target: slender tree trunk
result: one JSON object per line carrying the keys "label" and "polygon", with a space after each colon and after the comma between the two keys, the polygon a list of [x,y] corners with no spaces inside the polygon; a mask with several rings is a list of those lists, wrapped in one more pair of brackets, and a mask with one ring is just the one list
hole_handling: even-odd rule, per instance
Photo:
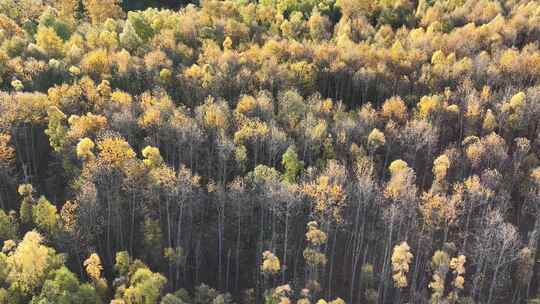
{"label": "slender tree trunk", "polygon": [[289,221],[290,212],[289,211],[289,203],[287,203],[287,208],[285,220],[284,244],[283,257],[283,261],[282,280],[281,278],[282,284],[284,284],[286,280],[287,262],[288,239]]}
{"label": "slender tree trunk", "polygon": [[[361,202],[358,202],[359,206],[357,208],[355,218],[355,227],[353,231],[354,239],[351,256],[352,256],[352,264],[351,277],[349,295],[349,303],[353,303],[354,299],[355,281],[357,269],[358,261],[358,245],[357,247],[358,239],[358,230],[360,214],[360,206]],[[363,220],[362,226],[364,225],[364,221]]]}
{"label": "slender tree trunk", "polygon": [[223,241],[224,219],[224,209],[223,202],[224,201],[219,198],[218,197],[219,202],[218,203],[218,287],[221,291],[222,289],[222,282],[223,272],[222,268],[223,268],[222,262],[223,252]]}
{"label": "slender tree trunk", "polygon": [[389,253],[392,243],[392,238],[394,222],[394,214],[395,212],[393,208],[392,211],[391,222],[387,241],[383,262],[383,275],[379,285],[379,296],[381,299],[381,291],[382,293],[382,303],[385,303],[385,300],[387,291],[387,287],[389,282],[388,275],[388,261]]}
{"label": "slender tree trunk", "polygon": [[240,263],[240,248],[241,228],[241,217],[239,213],[238,218],[237,230],[236,249],[236,261],[235,265],[236,269],[235,274],[235,291],[237,292],[239,289],[239,283]]}
{"label": "slender tree trunk", "polygon": [[332,243],[331,253],[330,260],[330,266],[328,280],[328,293],[330,298],[334,297],[333,296],[332,284],[333,276],[333,268],[334,264],[335,250],[337,239],[337,232],[338,230],[336,226],[334,230],[334,235]]}
{"label": "slender tree trunk", "polygon": [[491,283],[489,291],[489,294],[487,304],[491,304],[497,278],[498,273],[500,268],[501,263],[505,248],[505,244],[502,245],[504,246],[502,246],[498,257],[497,262]]}

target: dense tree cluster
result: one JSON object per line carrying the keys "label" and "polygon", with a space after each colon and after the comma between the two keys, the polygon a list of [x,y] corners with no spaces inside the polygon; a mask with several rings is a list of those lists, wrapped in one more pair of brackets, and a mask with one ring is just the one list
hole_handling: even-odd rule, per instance
{"label": "dense tree cluster", "polygon": [[0,0],[0,273],[0,304],[123,304],[330,303],[540,303],[540,2],[532,0],[204,0],[192,5],[181,1],[83,0]]}

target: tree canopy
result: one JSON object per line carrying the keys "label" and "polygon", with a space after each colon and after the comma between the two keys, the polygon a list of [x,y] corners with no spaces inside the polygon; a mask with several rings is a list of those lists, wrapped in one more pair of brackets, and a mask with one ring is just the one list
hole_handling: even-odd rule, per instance
{"label": "tree canopy", "polygon": [[214,0],[192,1],[146,0],[0,0],[0,275],[0,304],[102,304],[363,303],[536,303],[540,301],[540,2],[533,0]]}

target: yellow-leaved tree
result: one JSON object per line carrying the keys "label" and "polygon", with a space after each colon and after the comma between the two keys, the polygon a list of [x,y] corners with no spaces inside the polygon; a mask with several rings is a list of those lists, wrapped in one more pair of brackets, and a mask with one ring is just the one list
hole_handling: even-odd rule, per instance
{"label": "yellow-leaved tree", "polygon": [[120,167],[127,161],[131,159],[135,158],[136,154],[131,147],[128,142],[121,138],[117,137],[108,137],[98,142],[99,160],[105,163],[113,166]]}
{"label": "yellow-leaved tree", "polygon": [[94,158],[95,156],[92,150],[94,149],[95,145],[93,141],[89,138],[84,137],[86,138],[81,139],[77,145],[76,147],[76,151],[77,157],[78,157],[83,160],[89,160]]}
{"label": "yellow-leaved tree", "polygon": [[57,34],[53,28],[43,26],[39,26],[36,38],[37,46],[43,50],[45,54],[52,58],[60,58],[63,54],[63,48],[64,44],[63,41]]}
{"label": "yellow-leaved tree", "polygon": [[321,246],[327,243],[327,236],[319,227],[318,223],[314,221],[310,221],[307,225],[306,239],[308,243],[307,247],[304,250],[303,255],[307,265],[308,276],[307,289],[314,293],[318,293],[320,291],[319,274],[320,268],[325,266],[327,262],[327,257],[321,250]]}
{"label": "yellow-leaved tree", "polygon": [[12,252],[8,254],[7,261],[8,272],[7,281],[15,288],[25,295],[29,295],[33,294],[41,287],[49,272],[60,267],[63,263],[63,256],[56,254],[55,250],[43,245],[43,237],[36,231],[31,231],[26,233],[22,241],[14,248]]}
{"label": "yellow-leaved tree", "polygon": [[263,263],[261,267],[263,274],[268,275],[273,275],[279,273],[279,272],[281,268],[279,258],[274,254],[270,251],[264,251],[262,255],[263,255]]}
{"label": "yellow-leaved tree", "polygon": [[113,18],[111,19],[122,17],[123,13],[121,6],[121,0],[83,0],[84,6],[92,23],[97,24],[105,22],[109,18]]}
{"label": "yellow-leaved tree", "polygon": [[142,151],[142,154],[144,158],[143,162],[146,166],[150,168],[154,168],[159,166],[163,163],[163,159],[158,148],[150,146],[146,146]]}
{"label": "yellow-leaved tree", "polygon": [[407,275],[414,255],[410,252],[410,248],[406,241],[402,243],[394,247],[393,252],[391,259],[393,274],[392,278],[393,278],[396,287],[400,288],[404,288],[408,286]]}
{"label": "yellow-leaved tree", "polygon": [[90,278],[94,280],[98,280],[101,276],[101,272],[103,268],[101,264],[101,260],[97,254],[96,253],[92,253],[84,262],[83,264],[87,273]]}

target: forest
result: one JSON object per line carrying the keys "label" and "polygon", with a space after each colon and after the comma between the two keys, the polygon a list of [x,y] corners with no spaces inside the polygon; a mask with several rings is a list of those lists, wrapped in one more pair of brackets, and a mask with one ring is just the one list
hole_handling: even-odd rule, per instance
{"label": "forest", "polygon": [[540,304],[540,0],[199,0],[0,0],[0,304],[509,304]]}

